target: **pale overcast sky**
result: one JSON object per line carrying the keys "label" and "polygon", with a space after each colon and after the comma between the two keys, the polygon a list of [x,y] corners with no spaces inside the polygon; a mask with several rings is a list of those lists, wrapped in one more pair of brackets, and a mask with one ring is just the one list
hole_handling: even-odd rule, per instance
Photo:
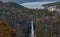
{"label": "pale overcast sky", "polygon": [[60,1],[58,0],[0,0],[2,1],[6,1],[4,2],[8,1],[12,1],[19,2],[19,1],[24,2],[39,2],[43,1],[41,2],[50,1]]}

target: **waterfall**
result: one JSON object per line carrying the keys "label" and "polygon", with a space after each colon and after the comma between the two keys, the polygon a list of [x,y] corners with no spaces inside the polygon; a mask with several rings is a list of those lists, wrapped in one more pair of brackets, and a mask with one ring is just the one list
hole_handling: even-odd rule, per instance
{"label": "waterfall", "polygon": [[33,24],[33,20],[31,20],[31,37],[35,37],[34,34],[34,29]]}

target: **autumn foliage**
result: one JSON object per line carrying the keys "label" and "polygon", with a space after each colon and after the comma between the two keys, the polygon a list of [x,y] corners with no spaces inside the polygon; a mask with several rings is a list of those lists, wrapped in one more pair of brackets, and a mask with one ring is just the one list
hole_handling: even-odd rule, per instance
{"label": "autumn foliage", "polygon": [[7,23],[4,23],[1,19],[0,21],[0,37],[18,37],[16,31],[11,28]]}

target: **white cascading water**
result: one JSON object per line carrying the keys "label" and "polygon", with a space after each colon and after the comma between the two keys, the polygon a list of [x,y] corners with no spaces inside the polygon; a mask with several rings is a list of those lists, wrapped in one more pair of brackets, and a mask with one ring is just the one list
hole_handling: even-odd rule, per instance
{"label": "white cascading water", "polygon": [[33,22],[33,20],[31,20],[31,37],[35,37],[34,34]]}

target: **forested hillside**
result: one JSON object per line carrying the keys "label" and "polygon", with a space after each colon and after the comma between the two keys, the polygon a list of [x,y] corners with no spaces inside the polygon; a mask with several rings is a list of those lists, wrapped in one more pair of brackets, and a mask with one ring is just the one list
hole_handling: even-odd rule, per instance
{"label": "forested hillside", "polygon": [[0,20],[0,37],[19,37],[16,31],[17,30],[11,29],[13,28],[8,25],[10,24],[3,22],[5,21]]}
{"label": "forested hillside", "polygon": [[[32,18],[34,21],[34,27],[35,33],[36,35],[34,36],[39,37],[50,37],[59,36],[60,32],[60,25],[59,27],[60,23],[60,15],[59,17],[60,14],[59,13],[54,11],[55,12],[51,12],[40,9],[29,9],[22,6],[14,2],[0,2],[0,20],[3,20],[3,22],[0,22],[1,27],[3,27],[3,29],[1,30],[0,31],[4,30],[5,30],[6,34],[9,34],[5,36],[11,37],[13,36],[10,35],[11,31],[14,33],[14,36],[16,35],[16,32],[18,36],[16,37],[31,37],[31,24],[30,26]],[[6,28],[6,27],[9,29],[7,32],[5,28]],[[7,24],[5,25],[6,22],[7,23],[9,24]],[[10,29],[10,28],[11,28],[12,29]],[[10,31],[10,32],[9,33],[9,31]],[[8,35],[9,35],[10,36],[8,36]],[[1,35],[1,37],[2,37],[2,36]],[[4,23],[4,22],[5,22],[5,23]],[[12,35],[13,35],[13,34],[12,34]]]}

